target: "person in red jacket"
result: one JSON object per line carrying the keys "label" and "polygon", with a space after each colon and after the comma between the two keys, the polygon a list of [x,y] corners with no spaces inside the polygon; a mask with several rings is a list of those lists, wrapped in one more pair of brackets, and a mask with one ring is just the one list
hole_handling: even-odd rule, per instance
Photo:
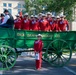
{"label": "person in red jacket", "polygon": [[49,28],[50,30],[48,31],[59,31],[59,29],[58,25],[56,21],[56,17],[53,15],[52,14],[52,19],[49,20]]}
{"label": "person in red jacket", "polygon": [[36,59],[36,69],[39,70],[41,69],[42,63],[42,52],[43,44],[42,39],[41,41],[42,35],[40,34],[38,34],[37,37],[39,39],[35,40],[34,45],[34,50],[35,54],[38,53],[39,55],[39,59]]}
{"label": "person in red jacket", "polygon": [[47,22],[49,22],[49,31],[53,31],[55,27],[55,17],[56,16],[52,15],[52,19],[51,19]]}
{"label": "person in red jacket", "polygon": [[42,18],[41,21],[39,21],[40,30],[43,31],[48,31],[48,28],[49,24],[46,18],[46,15],[44,14],[42,14]]}
{"label": "person in red jacket", "polygon": [[27,12],[25,15],[24,13],[23,23],[21,28],[24,30],[30,30],[30,22],[29,17]]}
{"label": "person in red jacket", "polygon": [[32,18],[31,19],[30,29],[33,30],[38,31],[39,29],[39,23],[37,19],[37,16],[36,15]]}
{"label": "person in red jacket", "polygon": [[42,17],[42,13],[39,13],[38,16],[38,21],[41,21]]}
{"label": "person in red jacket", "polygon": [[59,25],[58,25],[60,20],[60,16],[56,16],[56,19],[55,24],[56,22],[55,28],[56,30],[54,31],[60,31]]}
{"label": "person in red jacket", "polygon": [[14,21],[14,27],[15,29],[19,29],[20,30],[22,25],[22,21],[19,15],[20,14],[16,15],[16,19]]}
{"label": "person in red jacket", "polygon": [[52,20],[52,13],[48,12],[47,13],[47,17],[45,18],[49,21]]}
{"label": "person in red jacket", "polygon": [[68,31],[69,29],[69,24],[67,20],[66,20],[64,15],[62,15],[60,16],[61,20],[59,22],[59,24],[58,24],[61,31]]}

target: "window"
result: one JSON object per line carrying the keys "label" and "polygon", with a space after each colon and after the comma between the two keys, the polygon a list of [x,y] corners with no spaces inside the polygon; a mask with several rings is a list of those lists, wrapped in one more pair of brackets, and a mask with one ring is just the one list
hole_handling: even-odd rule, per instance
{"label": "window", "polygon": [[10,3],[9,2],[8,7],[12,7],[12,4]]}
{"label": "window", "polygon": [[18,15],[19,13],[21,10],[22,9],[18,9]]}
{"label": "window", "polygon": [[8,9],[9,13],[12,14],[12,9]]}
{"label": "window", "polygon": [[22,7],[23,8],[26,6],[23,4]]}
{"label": "window", "polygon": [[3,8],[3,13],[6,9],[7,8]]}
{"label": "window", "polygon": [[7,7],[7,4],[5,3],[3,3],[3,7]]}
{"label": "window", "polygon": [[18,4],[18,8],[21,8],[21,4]]}

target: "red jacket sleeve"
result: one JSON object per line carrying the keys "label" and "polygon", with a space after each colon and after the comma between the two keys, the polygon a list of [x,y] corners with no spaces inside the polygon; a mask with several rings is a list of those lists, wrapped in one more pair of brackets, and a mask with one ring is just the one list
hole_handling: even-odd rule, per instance
{"label": "red jacket sleeve", "polygon": [[70,29],[68,21],[66,19],[66,22],[68,30]]}

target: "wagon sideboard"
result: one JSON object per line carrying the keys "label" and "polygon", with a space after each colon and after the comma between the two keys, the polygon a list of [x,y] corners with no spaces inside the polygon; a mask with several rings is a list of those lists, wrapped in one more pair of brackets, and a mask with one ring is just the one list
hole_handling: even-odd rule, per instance
{"label": "wagon sideboard", "polygon": [[47,47],[51,41],[58,39],[62,39],[68,42],[69,45],[73,47],[75,44],[76,46],[76,31],[62,32],[49,32],[35,31],[31,31],[17,30],[9,29],[1,28],[0,31],[0,44],[4,44],[15,48],[33,48],[33,44],[36,39],[37,39],[36,36],[37,34],[41,34],[42,35],[42,39],[44,44],[44,48],[48,48]]}

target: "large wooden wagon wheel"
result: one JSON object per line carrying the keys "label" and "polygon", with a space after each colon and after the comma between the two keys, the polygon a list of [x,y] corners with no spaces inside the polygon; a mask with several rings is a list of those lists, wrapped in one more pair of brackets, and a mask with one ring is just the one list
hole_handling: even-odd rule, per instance
{"label": "large wooden wagon wheel", "polygon": [[0,48],[0,70],[8,70],[14,66],[16,62],[16,53],[14,49],[10,47],[5,45],[1,45]]}
{"label": "large wooden wagon wheel", "polygon": [[70,60],[72,55],[72,51],[68,43],[65,41],[61,39],[59,39],[52,41],[48,46],[46,52],[47,57],[47,61],[53,66],[57,67],[61,67],[67,64]]}

